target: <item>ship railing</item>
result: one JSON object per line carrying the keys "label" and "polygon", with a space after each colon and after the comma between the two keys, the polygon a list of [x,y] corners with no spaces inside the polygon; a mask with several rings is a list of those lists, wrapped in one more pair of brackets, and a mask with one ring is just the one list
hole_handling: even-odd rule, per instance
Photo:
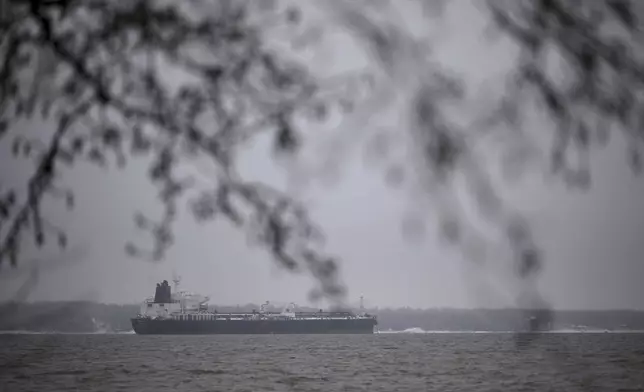
{"label": "ship railing", "polygon": [[171,314],[176,317],[193,315],[198,316],[208,316],[208,319],[294,319],[372,319],[376,320],[376,316],[372,315],[364,314],[359,315],[347,312],[297,312],[293,314],[286,315],[282,313],[275,312],[260,314],[262,313],[235,312],[223,313],[208,311],[202,309],[198,310],[186,312],[184,311]]}
{"label": "ship railing", "polygon": [[[340,317],[369,318],[374,318],[375,316],[367,314],[357,314],[349,312],[295,312],[291,313],[296,317],[310,317],[318,318],[331,317],[335,318]],[[213,314],[223,316],[258,316],[267,317],[284,316],[285,314],[281,312],[266,312],[262,313],[256,312],[221,312],[208,310],[203,308],[188,312],[191,314]]]}

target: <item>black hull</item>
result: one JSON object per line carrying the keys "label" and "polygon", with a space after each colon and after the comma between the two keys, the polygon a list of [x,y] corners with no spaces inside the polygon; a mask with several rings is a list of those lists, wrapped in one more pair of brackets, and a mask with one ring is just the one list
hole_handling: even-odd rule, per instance
{"label": "black hull", "polygon": [[336,319],[330,320],[326,319],[308,320],[187,320],[134,318],[131,321],[133,330],[138,334],[189,335],[232,334],[374,334],[375,319]]}

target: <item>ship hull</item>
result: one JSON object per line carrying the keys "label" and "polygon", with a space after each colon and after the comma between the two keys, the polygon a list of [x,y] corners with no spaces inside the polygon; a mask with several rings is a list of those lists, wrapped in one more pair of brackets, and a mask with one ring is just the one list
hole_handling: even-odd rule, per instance
{"label": "ship hull", "polygon": [[222,334],[373,334],[376,321],[372,319],[352,319],[284,320],[187,320],[165,319],[133,318],[131,321],[133,329],[137,334],[154,335],[199,335]]}

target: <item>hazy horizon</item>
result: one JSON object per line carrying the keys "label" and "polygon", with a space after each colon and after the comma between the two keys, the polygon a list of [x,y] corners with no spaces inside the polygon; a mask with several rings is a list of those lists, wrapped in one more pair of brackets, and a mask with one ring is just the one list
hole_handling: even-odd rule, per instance
{"label": "hazy horizon", "polygon": [[[364,306],[368,310],[395,310],[408,309],[416,311],[497,311],[507,310],[510,311],[534,310],[539,308],[503,307],[416,307],[401,305],[403,306],[380,306],[374,304],[370,306]],[[44,300],[32,300],[18,301],[12,303],[43,304],[70,303],[81,303],[85,302],[90,303],[111,306],[140,306],[143,300],[136,302],[104,302],[79,299],[73,300]],[[556,313],[561,312],[581,312],[596,313],[623,312],[644,313],[644,309],[614,308],[604,308],[600,309],[596,308],[579,308],[575,309],[565,308],[548,308]],[[225,308],[238,307],[256,306],[259,307],[264,301],[241,303],[217,303],[209,300],[209,307],[227,307]],[[300,304],[296,303],[297,308],[316,308],[316,306],[311,304]],[[277,302],[273,303],[271,302],[269,307],[279,308],[288,304]],[[13,302],[11,300],[0,300],[0,305]],[[360,305],[352,305],[350,309],[358,309]]]}

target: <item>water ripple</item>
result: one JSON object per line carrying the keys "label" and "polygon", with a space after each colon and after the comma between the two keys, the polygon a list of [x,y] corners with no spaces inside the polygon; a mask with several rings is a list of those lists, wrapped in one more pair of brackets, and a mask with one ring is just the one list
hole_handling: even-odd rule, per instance
{"label": "water ripple", "polygon": [[516,350],[512,336],[501,334],[382,334],[361,336],[149,336],[127,335],[0,335],[0,384],[10,391],[48,390],[53,391],[108,391],[125,390],[148,391],[294,391],[418,391],[422,390],[451,391],[640,391],[644,389],[644,334],[546,334],[526,350]]}

